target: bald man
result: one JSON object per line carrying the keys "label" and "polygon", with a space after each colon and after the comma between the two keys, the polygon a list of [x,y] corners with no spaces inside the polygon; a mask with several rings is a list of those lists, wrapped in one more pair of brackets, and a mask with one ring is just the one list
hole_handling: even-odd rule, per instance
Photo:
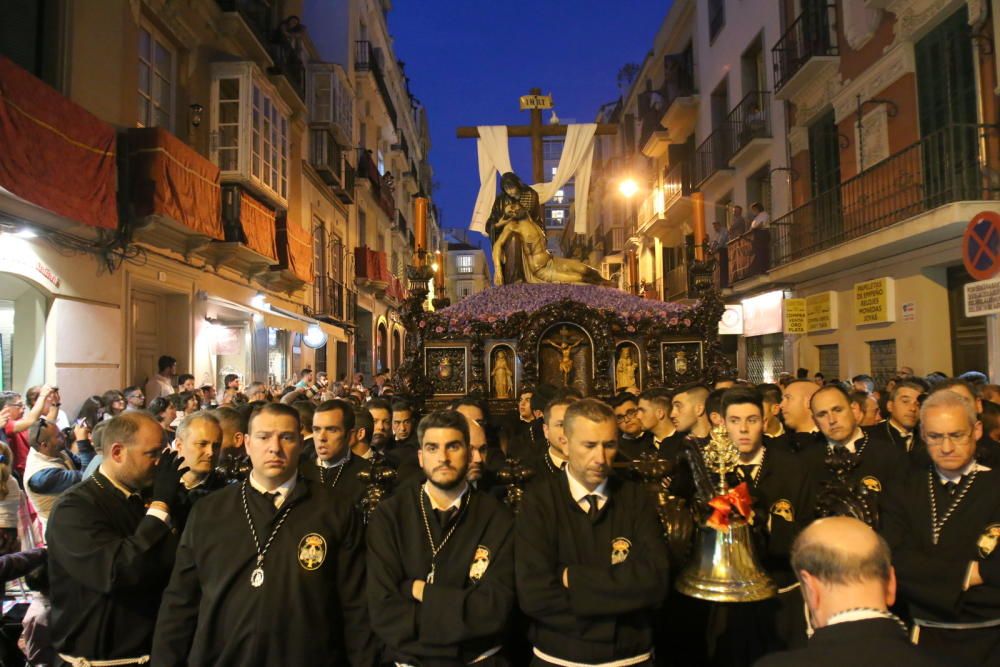
{"label": "bald man", "polygon": [[808,379],[792,381],[783,389],[780,410],[785,427],[790,431],[787,443],[793,451],[799,452],[811,446],[823,446],[823,440],[815,421],[810,410],[810,400],[820,387]]}
{"label": "bald man", "polygon": [[887,665],[906,665],[910,667],[929,667],[956,664],[936,660],[908,643],[905,625],[887,609],[895,602],[896,582],[887,543],[862,521],[846,517],[831,517],[814,522],[798,536],[792,547],[791,560],[807,606],[814,632],[806,648],[773,654],[756,663],[757,667],[779,667],[808,665],[812,667],[842,667],[845,663],[855,667],[883,667]]}

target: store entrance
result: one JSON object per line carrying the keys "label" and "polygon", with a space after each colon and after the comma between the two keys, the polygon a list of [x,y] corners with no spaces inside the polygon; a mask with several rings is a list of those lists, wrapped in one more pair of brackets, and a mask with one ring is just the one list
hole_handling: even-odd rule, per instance
{"label": "store entrance", "polygon": [[49,305],[47,296],[30,282],[12,274],[0,273],[0,390],[23,392],[28,386],[43,384],[45,357],[45,324]]}

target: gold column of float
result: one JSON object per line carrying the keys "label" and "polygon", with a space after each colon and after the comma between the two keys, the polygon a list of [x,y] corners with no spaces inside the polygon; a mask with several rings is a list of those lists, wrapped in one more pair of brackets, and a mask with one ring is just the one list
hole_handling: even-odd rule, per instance
{"label": "gold column of float", "polygon": [[706,241],[705,211],[703,193],[698,191],[691,194],[694,244],[694,254],[696,261],[704,261],[704,249]]}

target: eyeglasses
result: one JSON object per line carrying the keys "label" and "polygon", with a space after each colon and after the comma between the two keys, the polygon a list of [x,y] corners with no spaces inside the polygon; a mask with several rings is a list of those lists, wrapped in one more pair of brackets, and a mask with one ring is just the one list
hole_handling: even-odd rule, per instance
{"label": "eyeglasses", "polygon": [[928,446],[937,447],[942,446],[946,440],[956,445],[966,445],[972,431],[967,431],[955,433],[946,434],[932,433],[926,433],[923,438]]}
{"label": "eyeglasses", "polygon": [[616,421],[619,423],[632,419],[636,416],[638,412],[638,408],[633,408],[628,410],[624,413],[616,415]]}

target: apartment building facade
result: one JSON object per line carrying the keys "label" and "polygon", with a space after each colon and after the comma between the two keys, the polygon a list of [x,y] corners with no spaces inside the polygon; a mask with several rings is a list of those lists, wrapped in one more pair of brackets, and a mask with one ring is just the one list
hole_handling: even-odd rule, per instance
{"label": "apartment building facade", "polygon": [[[410,261],[414,241],[394,230],[413,213],[405,176],[366,172],[360,134],[367,112],[366,83],[355,62],[324,59],[310,35],[327,34],[337,23],[311,24],[301,1],[203,0],[182,5],[161,0],[92,2],[47,0],[30,12],[4,18],[23,24],[0,44],[0,83],[4,91],[0,128],[10,149],[0,173],[0,315],[9,310],[15,352],[5,363],[7,381],[17,389],[44,382],[59,384],[70,411],[95,390],[141,382],[154,373],[157,356],[168,353],[200,383],[220,383],[225,373],[279,384],[307,365],[336,375],[391,367],[402,355],[403,336],[392,316],[401,299],[400,267],[394,275],[387,259],[395,253],[401,266]],[[374,208],[374,197],[402,203],[378,207],[385,217],[374,217],[363,237],[360,210]],[[407,109],[409,141],[423,149],[427,135]],[[426,149],[411,156],[412,173],[428,173]],[[355,248],[377,248],[372,261]],[[373,239],[380,233],[386,243],[379,249]],[[385,278],[386,289],[367,288]]]}

